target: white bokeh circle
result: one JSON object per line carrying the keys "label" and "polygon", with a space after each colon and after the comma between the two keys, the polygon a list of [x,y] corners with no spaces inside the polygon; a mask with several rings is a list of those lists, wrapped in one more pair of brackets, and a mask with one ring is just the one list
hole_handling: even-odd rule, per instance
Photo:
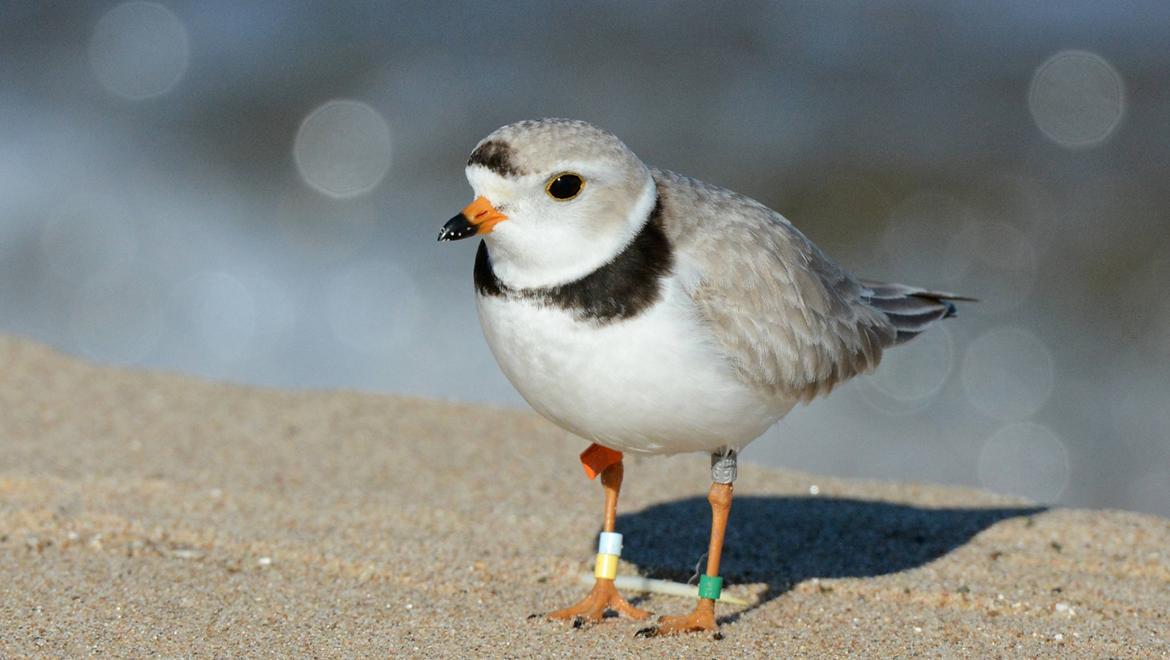
{"label": "white bokeh circle", "polygon": [[201,344],[208,353],[223,361],[230,361],[239,358],[254,340],[257,327],[257,305],[250,291],[233,274],[223,271],[200,274],[189,283],[193,295],[192,306],[193,318]]}
{"label": "white bokeh circle", "polygon": [[351,198],[369,192],[382,180],[389,168],[391,161],[391,138],[389,126],[380,113],[366,103],[350,100],[332,100],[317,108],[304,119],[295,138],[293,153],[295,165],[304,182],[322,194],[337,198]]}
{"label": "white bokeh circle", "polygon": [[1055,54],[1038,67],[1032,79],[1028,94],[1028,107],[1037,126],[1049,139],[1067,148],[1086,147],[1102,143],[1109,138],[1119,125],[1124,115],[1126,103],[1123,79],[1118,72],[1103,58],[1093,53],[1076,50],[1066,50]]}
{"label": "white bokeh circle", "polygon": [[874,373],[857,379],[863,400],[876,409],[889,415],[902,415],[918,412],[928,407],[948,380],[953,364],[953,344],[949,331],[942,325],[931,328],[907,345],[884,351],[879,367]]}
{"label": "white bokeh circle", "polygon": [[1059,437],[1045,426],[1030,422],[1008,424],[987,439],[978,458],[978,475],[982,486],[997,492],[1018,495],[1040,503],[1055,503],[1067,486],[1070,475],[1070,463],[1067,449]]}
{"label": "white bokeh circle", "polygon": [[968,349],[963,363],[962,380],[969,400],[979,410],[990,417],[1006,421],[1018,421],[1026,418],[1040,409],[1048,399],[1053,386],[1053,367],[1051,355],[1045,344],[1031,333],[1019,328],[997,328],[984,333],[973,342]]}
{"label": "white bokeh circle", "polygon": [[157,3],[133,0],[118,5],[107,12],[96,24],[89,45],[89,61],[97,81],[110,93],[131,100],[143,100],[160,96],[172,89],[186,71],[189,59],[188,35],[183,25],[171,10]]}
{"label": "white bokeh circle", "polygon": [[140,362],[156,348],[163,333],[165,321],[165,298],[157,288],[140,277],[126,280],[97,287],[82,288],[76,292],[68,308],[68,322],[71,335],[75,344],[85,356],[95,360],[124,363]]}

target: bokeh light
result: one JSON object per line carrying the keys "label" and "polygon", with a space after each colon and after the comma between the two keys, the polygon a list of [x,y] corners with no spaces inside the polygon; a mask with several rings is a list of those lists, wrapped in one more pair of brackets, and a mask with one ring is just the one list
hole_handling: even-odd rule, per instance
{"label": "bokeh light", "polygon": [[296,305],[284,283],[277,280],[267,268],[250,266],[197,272],[174,285],[169,292],[169,323],[159,352],[182,370],[213,378],[239,378],[238,373],[264,373],[263,362],[283,349],[298,319]]}
{"label": "bokeh light", "polygon": [[1125,110],[1124,84],[1120,75],[1107,61],[1093,53],[1075,50],[1065,50],[1051,57],[1038,67],[1032,79],[1028,95],[1028,105],[1036,125],[1052,141],[1069,148],[1084,147],[1099,144],[1107,140],[1120,124]]}
{"label": "bokeh light", "polygon": [[1067,486],[1070,476],[1070,464],[1068,452],[1063,442],[1048,428],[1032,422],[1022,422],[1007,425],[987,439],[980,453],[978,463],[978,475],[983,486],[998,492],[1017,495],[1042,503],[1055,502]]}
{"label": "bokeh light", "polygon": [[58,281],[74,287],[122,279],[126,277],[137,253],[138,230],[126,207],[118,199],[100,195],[81,195],[68,198],[55,209],[43,226],[40,236],[40,248],[49,273]]}
{"label": "bokeh light", "polygon": [[73,342],[84,356],[97,360],[136,363],[146,358],[157,345],[164,329],[164,297],[156,287],[142,278],[134,278],[99,286],[82,288],[76,292],[68,308],[68,322]]}
{"label": "bokeh light", "polygon": [[993,418],[1008,421],[1022,420],[1039,410],[1047,400],[1053,387],[1053,367],[1050,352],[1043,342],[1031,333],[1019,328],[998,328],[989,331],[977,338],[969,347],[963,365],[962,378],[969,400],[980,411]]}
{"label": "bokeh light", "polygon": [[353,350],[363,353],[390,353],[408,344],[421,320],[422,302],[412,276],[396,264],[384,261],[368,261],[344,269],[335,275],[329,287],[326,303],[327,320],[335,338]]}
{"label": "bokeh light", "polygon": [[230,361],[239,357],[252,342],[256,333],[257,323],[256,303],[251,293],[235,276],[225,270],[198,274],[182,285],[180,294],[174,296],[188,312],[187,327],[194,331],[206,354],[221,361]]}
{"label": "bokeh light", "polygon": [[921,411],[927,407],[948,380],[953,365],[953,342],[946,326],[937,325],[907,345],[885,351],[879,369],[872,374],[859,378],[859,386],[863,399],[877,410],[892,415],[901,415]]}
{"label": "bokeh light", "polygon": [[381,115],[368,104],[351,100],[333,100],[314,110],[302,122],[294,143],[294,161],[303,180],[314,189],[330,197],[349,198],[369,192],[383,179],[391,163],[391,138],[389,126]]}
{"label": "bokeh light", "polygon": [[256,319],[256,339],[270,342],[276,338],[286,335],[296,327],[300,317],[296,302],[284,283],[276,278],[269,270],[261,268],[249,268],[241,271],[234,271],[229,275],[248,293],[254,307]]}
{"label": "bokeh light", "polygon": [[187,32],[177,16],[170,9],[155,3],[135,0],[117,5],[103,16],[96,24],[89,45],[89,61],[97,81],[110,93],[129,100],[143,100],[164,95],[181,79],[188,66],[189,53]]}

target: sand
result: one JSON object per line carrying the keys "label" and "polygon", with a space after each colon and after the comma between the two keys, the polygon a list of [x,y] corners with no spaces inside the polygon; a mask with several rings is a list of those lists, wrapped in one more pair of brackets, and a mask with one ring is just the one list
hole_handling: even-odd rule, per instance
{"label": "sand", "polygon": [[[600,484],[586,480],[576,456],[587,444],[530,413],[370,393],[277,391],[206,382],[195,378],[90,365],[28,341],[0,337],[0,656],[9,657],[325,658],[330,657],[784,657],[1161,658],[1170,656],[1170,520],[1128,512],[1051,509],[977,490],[917,484],[849,481],[741,464],[724,560],[727,591],[752,602],[749,606],[721,606],[723,640],[707,635],[636,639],[640,623],[616,617],[584,629],[531,616],[573,603],[588,591],[578,577],[591,569],[603,501]],[[620,572],[685,581],[705,548],[709,519],[707,458],[695,456],[628,460],[617,529],[627,536]],[[636,604],[662,614],[683,614],[694,602],[677,596],[628,594]]]}

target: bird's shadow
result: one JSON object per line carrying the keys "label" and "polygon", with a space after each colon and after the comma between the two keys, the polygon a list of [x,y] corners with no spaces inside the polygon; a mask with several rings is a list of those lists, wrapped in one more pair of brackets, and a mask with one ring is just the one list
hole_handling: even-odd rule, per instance
{"label": "bird's shadow", "polygon": [[[768,587],[751,610],[783,594],[805,579],[879,576],[921,566],[965,544],[976,534],[1002,520],[1044,512],[1047,507],[963,508],[939,509],[843,498],[815,497],[735,496],[724,541],[720,573],[728,584],[764,583]],[[618,515],[616,529],[625,536],[623,558],[639,567],[642,574],[650,577],[685,582],[696,574],[696,564],[708,547],[711,508],[706,498],[695,497],[656,505],[637,512]],[[749,610],[745,610],[722,620],[731,621]]]}

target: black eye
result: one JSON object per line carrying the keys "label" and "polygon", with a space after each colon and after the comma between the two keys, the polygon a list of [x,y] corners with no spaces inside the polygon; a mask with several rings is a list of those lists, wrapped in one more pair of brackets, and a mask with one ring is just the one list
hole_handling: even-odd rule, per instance
{"label": "black eye", "polygon": [[571,199],[578,195],[583,188],[584,182],[582,178],[576,174],[572,173],[565,173],[559,175],[552,180],[546,188],[546,192],[555,199],[563,201]]}

